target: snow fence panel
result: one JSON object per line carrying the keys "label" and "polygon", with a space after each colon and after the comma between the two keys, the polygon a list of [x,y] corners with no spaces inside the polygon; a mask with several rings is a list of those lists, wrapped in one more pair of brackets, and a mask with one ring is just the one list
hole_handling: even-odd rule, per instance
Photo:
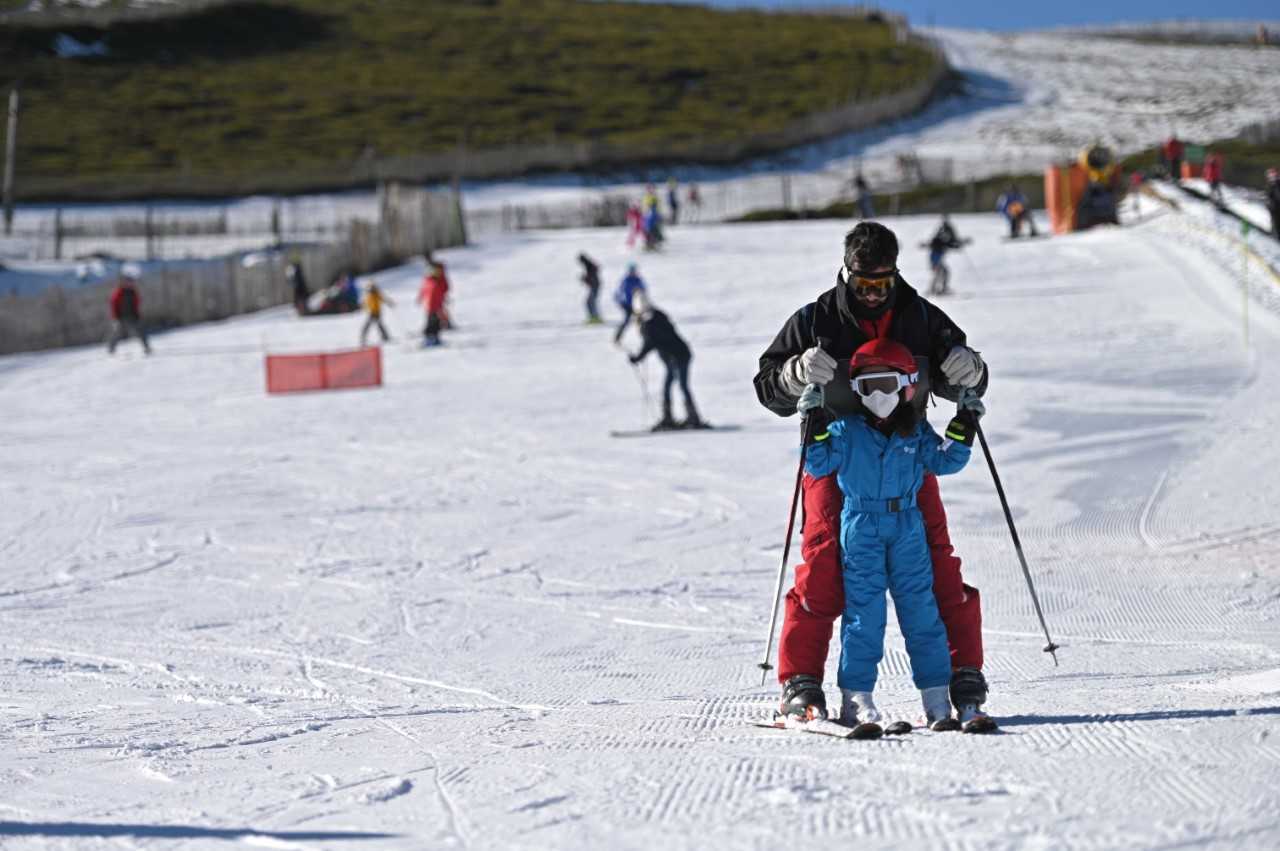
{"label": "snow fence panel", "polygon": [[332,353],[284,355],[267,355],[265,361],[267,392],[271,394],[381,386],[382,382],[381,349],[376,346],[363,349]]}

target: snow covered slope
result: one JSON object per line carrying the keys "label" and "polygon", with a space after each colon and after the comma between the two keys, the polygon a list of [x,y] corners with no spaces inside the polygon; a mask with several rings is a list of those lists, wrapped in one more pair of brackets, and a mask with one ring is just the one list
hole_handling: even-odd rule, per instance
{"label": "snow covered slope", "polygon": [[[967,579],[982,590],[992,709],[1004,722],[999,737],[920,733],[862,744],[754,728],[777,695],[756,670],[796,461],[797,425],[760,409],[750,388],[757,355],[791,310],[829,285],[840,253],[841,222],[673,229],[667,254],[639,258],[654,297],[694,346],[693,389],[707,418],[742,430],[613,441],[607,431],[645,423],[639,386],[605,327],[582,327],[574,254],[588,250],[615,282],[627,258],[619,231],[534,233],[448,253],[459,328],[440,351],[388,346],[383,389],[266,398],[260,353],[352,345],[359,317],[296,319],[284,309],[156,336],[155,357],[81,349],[0,359],[0,846],[7,848],[226,847],[226,839],[287,848],[777,848],[796,837],[860,848],[1272,848],[1279,844],[1280,570],[1276,557],[1280,322],[1255,302],[1246,350],[1237,280],[1164,214],[1138,227],[1023,243],[1001,242],[995,217],[956,218],[975,246],[952,260],[955,294],[943,304],[992,364],[987,430],[1057,640],[1062,667],[1048,659],[983,460],[942,484]],[[889,712],[916,717],[901,640],[892,626],[880,691]],[[407,268],[379,277],[398,304],[389,323],[402,334],[419,325],[410,298],[421,269]],[[924,240],[935,220],[895,221],[906,246]],[[925,280],[925,257],[913,248],[901,261],[908,280]]]}

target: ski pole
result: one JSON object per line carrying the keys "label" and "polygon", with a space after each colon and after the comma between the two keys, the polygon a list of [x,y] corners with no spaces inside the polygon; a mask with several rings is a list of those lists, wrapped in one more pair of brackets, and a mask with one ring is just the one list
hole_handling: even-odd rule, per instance
{"label": "ski pole", "polygon": [[761,687],[766,684],[769,671],[774,667],[769,662],[771,655],[779,603],[785,578],[789,553],[794,527],[796,510],[802,487],[803,474],[808,445],[811,437],[813,417],[808,415],[804,418],[802,443],[793,496],[791,501],[782,557],[774,594],[767,641],[763,658],[758,666],[762,671]]}
{"label": "ski pole", "polygon": [[638,363],[631,362],[633,371],[642,389],[642,420],[647,419],[650,415],[652,408],[652,403],[648,388],[647,381]]}
{"label": "ski pole", "polygon": [[1048,643],[1042,650],[1052,656],[1056,668],[1058,664],[1055,651],[1060,647],[1052,641],[1032,579],[1029,569],[1011,513],[1007,499],[995,466],[988,443],[979,422],[976,431],[995,485],[1029,591],[1036,612]]}

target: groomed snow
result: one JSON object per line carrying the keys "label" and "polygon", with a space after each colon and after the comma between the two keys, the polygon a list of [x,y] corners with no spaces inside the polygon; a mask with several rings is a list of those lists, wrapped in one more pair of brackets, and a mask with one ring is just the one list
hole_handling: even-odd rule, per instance
{"label": "groomed snow", "polygon": [[[638,257],[654,297],[694,346],[693,388],[707,418],[742,430],[615,441],[607,431],[643,424],[640,387],[605,327],[582,327],[574,255],[584,249],[602,261],[611,286],[627,261],[620,231],[533,233],[443,253],[454,279],[456,330],[442,350],[387,346],[385,388],[282,398],[263,394],[262,352],[341,348],[356,342],[359,316],[298,320],[286,308],[156,336],[150,360],[130,342],[112,359],[97,347],[0,359],[0,844],[7,848],[227,848],[227,840],[286,848],[774,849],[795,843],[860,848],[1273,848],[1280,844],[1280,751],[1273,731],[1280,712],[1280,566],[1276,564],[1280,322],[1257,301],[1245,350],[1239,281],[1166,213],[1138,227],[1023,243],[1003,242],[994,216],[956,217],[974,246],[951,260],[955,293],[943,303],[992,365],[987,432],[1060,650],[1061,668],[1049,661],[983,459],[943,484],[954,540],[983,601],[987,666],[1002,736],[915,733],[905,739],[861,744],[752,727],[777,697],[757,672],[796,461],[797,425],[760,409],[750,388],[758,354],[790,311],[829,285],[845,222],[672,229],[666,254]],[[916,717],[901,639],[891,626],[880,701],[892,714]],[[378,276],[397,303],[389,324],[405,338],[420,324],[411,302],[420,267]],[[908,280],[926,280],[922,241],[935,219],[897,219]]]}

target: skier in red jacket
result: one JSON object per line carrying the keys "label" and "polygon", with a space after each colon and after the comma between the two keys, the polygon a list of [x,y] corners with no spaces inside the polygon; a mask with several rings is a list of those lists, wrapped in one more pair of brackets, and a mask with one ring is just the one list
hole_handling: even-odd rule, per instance
{"label": "skier in red jacket", "polygon": [[425,278],[416,301],[422,304],[427,314],[424,336],[424,346],[430,347],[440,345],[440,337],[441,323],[445,300],[449,287],[442,265],[432,263],[429,274]]}
{"label": "skier in red jacket", "polygon": [[1223,204],[1222,190],[1221,186],[1223,167],[1223,157],[1217,153],[1211,153],[1206,156],[1203,167],[1202,176],[1209,186],[1209,196],[1211,201],[1219,206]]}
{"label": "skier in red jacket", "polygon": [[125,269],[109,297],[109,311],[114,324],[108,346],[108,354],[113,354],[117,344],[131,334],[140,340],[146,354],[151,354],[149,342],[141,323],[140,298],[136,285],[136,272]]}

